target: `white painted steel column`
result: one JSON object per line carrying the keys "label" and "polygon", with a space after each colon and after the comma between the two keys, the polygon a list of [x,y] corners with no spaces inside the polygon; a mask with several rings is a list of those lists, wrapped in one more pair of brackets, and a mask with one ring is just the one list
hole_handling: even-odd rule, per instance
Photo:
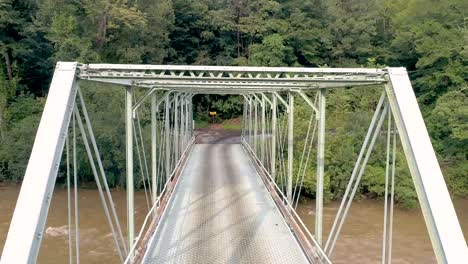
{"label": "white painted steel column", "polygon": [[246,104],[245,121],[245,137],[247,141],[250,144],[250,124],[250,96],[248,95],[246,95]]}
{"label": "white painted steel column", "polygon": [[322,246],[322,237],[323,215],[323,200],[324,178],[325,137],[325,128],[326,100],[325,96],[326,90],[324,89],[320,89],[318,102],[319,106],[318,112],[319,116],[317,148],[317,171],[316,176],[317,180],[316,191],[316,208],[315,231],[315,238],[318,244]]}
{"label": "white painted steel column", "polygon": [[271,149],[271,175],[274,182],[276,178],[276,145],[277,125],[277,98],[273,93],[272,100],[272,124]]}
{"label": "white painted steel column", "polygon": [[77,62],[58,62],[56,66],[45,106],[38,129],[14,212],[0,261],[1,264],[14,263],[35,263],[43,236],[44,228],[59,166],[70,119],[75,100],[78,85],[75,80]]}
{"label": "white painted steel column", "polygon": [[265,154],[265,147],[266,143],[265,139],[266,119],[265,106],[266,100],[265,102],[264,96],[262,96],[262,100],[261,111],[262,111],[261,118],[262,133],[261,146],[261,160],[264,165],[266,161]]}
{"label": "white painted steel column", "polygon": [[182,94],[181,98],[180,107],[181,107],[180,112],[180,129],[181,133],[180,138],[180,142],[178,150],[178,154],[181,153],[185,146],[185,106],[186,94]]}
{"label": "white painted steel column", "polygon": [[246,117],[245,119],[246,115],[246,98],[247,97],[243,96],[244,99],[243,104],[242,121],[242,127],[241,136],[245,138],[245,125]]}
{"label": "white painted steel column", "polygon": [[165,102],[165,161],[166,181],[169,179],[171,172],[170,164],[171,160],[171,154],[170,143],[171,139],[170,134],[170,97],[169,93],[166,97]]}
{"label": "white painted steel column", "polygon": [[129,246],[128,248],[132,248],[134,241],[134,188],[133,165],[133,121],[132,112],[133,102],[132,93],[133,87],[126,87],[126,107],[125,111],[126,113],[125,117],[126,123],[126,178],[127,200],[127,235]]}
{"label": "white painted steel column", "polygon": [[289,101],[288,124],[288,154],[287,187],[287,197],[288,201],[292,204],[292,193],[293,171],[293,162],[294,140],[294,131],[293,133],[294,125],[294,96],[292,92],[288,92],[289,97]]}
{"label": "white painted steel column", "polygon": [[258,135],[258,103],[254,96],[253,98],[254,104],[254,112],[255,110],[254,117],[254,150],[256,155],[258,155],[258,148],[257,150],[258,144],[258,139],[257,141]]}
{"label": "white painted steel column", "polygon": [[252,97],[250,97],[249,100],[249,116],[249,143],[252,147],[253,150],[253,139],[252,122],[252,116],[253,108]]}
{"label": "white painted steel column", "polygon": [[190,117],[190,132],[189,136],[190,138],[194,135],[193,131],[194,133],[195,126],[194,128],[193,111],[193,95],[194,97],[193,93],[190,97],[189,101]]}
{"label": "white painted steel column", "polygon": [[179,99],[180,93],[176,93],[174,101],[174,152],[175,162],[176,164],[179,157]]}
{"label": "white painted steel column", "polygon": [[389,81],[385,86],[388,98],[409,167],[416,189],[419,201],[438,263],[465,263],[468,259],[468,249],[442,173],[418,104],[405,68],[387,68]]}
{"label": "white painted steel column", "polygon": [[154,91],[151,97],[151,149],[152,176],[152,185],[153,205],[158,197],[157,188],[158,183],[157,180],[157,126],[157,121],[156,117],[157,109],[157,95]]}
{"label": "white painted steel column", "polygon": [[186,127],[185,136],[185,143],[184,150],[185,148],[185,147],[188,143],[190,139],[189,132],[189,120],[190,110],[189,97],[190,99],[192,95],[190,94],[186,97],[185,102],[186,109],[185,122],[185,129]]}
{"label": "white painted steel column", "polygon": [[189,104],[190,114],[190,138],[194,135],[194,131],[195,127],[194,128],[193,113],[193,94],[190,98]]}

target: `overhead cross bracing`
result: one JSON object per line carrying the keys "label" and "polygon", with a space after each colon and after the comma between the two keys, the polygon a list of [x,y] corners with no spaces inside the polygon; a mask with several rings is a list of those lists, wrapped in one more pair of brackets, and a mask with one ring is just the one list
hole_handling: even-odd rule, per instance
{"label": "overhead cross bracing", "polygon": [[[56,68],[10,227],[0,263],[30,263],[36,261],[44,232],[44,228],[63,151],[66,145],[67,162],[70,146],[75,160],[76,144],[76,132],[80,133],[96,182],[103,181],[106,194],[98,187],[121,262],[135,263],[154,227],[165,224],[159,220],[172,196],[179,194],[175,185],[180,177],[185,158],[191,153],[193,141],[193,123],[192,99],[195,94],[238,94],[244,97],[242,143],[269,193],[304,252],[320,252],[322,261],[328,262],[332,254],[375,143],[387,122],[387,147],[386,180],[395,179],[395,159],[391,162],[391,150],[395,153],[397,135],[403,149],[419,200],[437,261],[441,263],[456,263],[468,259],[468,250],[447,188],[406,70],[401,68],[365,69],[237,67],[202,66],[83,64],[74,62],[59,62]],[[325,162],[325,131],[327,89],[357,86],[382,87],[382,94],[375,110],[329,236],[323,238],[323,201],[324,177],[327,166]],[[112,199],[106,183],[105,171],[80,89],[82,80],[117,84],[125,90],[126,181],[134,184],[134,159],[138,157],[143,183],[147,183],[151,197],[147,200],[149,212],[139,233],[135,235],[134,212],[134,185],[127,183],[127,240],[125,240],[113,207]],[[301,188],[293,187],[294,159],[294,112],[296,99],[303,100],[312,108],[307,135],[311,134],[309,148],[316,150],[316,194],[315,227],[309,231],[295,211]],[[146,113],[150,113],[151,139],[143,139],[139,118],[143,111],[140,107],[149,101],[150,105],[145,108]],[[391,231],[384,230],[382,260],[391,261]],[[147,165],[143,146],[145,142],[151,142],[151,162]],[[393,190],[386,189],[392,198],[389,207],[393,209]],[[144,89],[143,95],[134,92],[138,88]],[[389,216],[390,229],[394,220]],[[315,92],[315,100],[308,97]],[[71,132],[73,140],[69,144]]]}
{"label": "overhead cross bracing", "polygon": [[81,79],[119,84],[184,92],[211,94],[246,94],[256,92],[271,92],[288,91],[292,89],[305,90],[325,88],[331,88],[381,84],[385,82],[386,69],[375,69],[353,68],[348,69],[312,68],[252,67],[192,66],[144,65],[89,64],[80,66],[80,71],[79,75]]}

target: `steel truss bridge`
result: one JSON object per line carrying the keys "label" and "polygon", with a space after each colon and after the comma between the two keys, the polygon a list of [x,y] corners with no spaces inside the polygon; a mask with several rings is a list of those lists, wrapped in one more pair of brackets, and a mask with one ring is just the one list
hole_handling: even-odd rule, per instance
{"label": "steel truss bridge", "polygon": [[[70,261],[79,263],[79,229],[77,205],[70,202],[70,186],[74,186],[76,199],[76,146],[79,133],[89,159],[120,261],[128,263],[331,263],[335,246],[378,136],[382,130],[386,130],[386,167],[385,206],[382,245],[382,263],[391,263],[396,142],[398,137],[407,161],[436,258],[439,263],[462,263],[468,261],[468,250],[447,188],[405,68],[366,69],[362,68],[291,68],[89,64],[59,62],[56,67],[49,93],[13,216],[0,263],[35,263],[38,255],[59,166],[65,154],[69,195]],[[325,165],[325,126],[327,90],[359,86],[382,87],[381,95],[364,139],[342,201],[327,239],[323,238],[323,196]],[[119,222],[108,184],[100,153],[80,86],[82,81],[117,84],[125,89],[127,228],[123,227]],[[240,94],[244,99],[243,126],[241,144],[194,144],[192,99],[195,94]],[[315,228],[309,231],[295,211],[312,148],[316,157],[316,205]],[[299,169],[294,171],[294,100],[304,100],[312,111]],[[149,211],[140,229],[135,232],[134,211],[135,155],[148,200]],[[150,108],[151,139],[144,139],[140,123],[141,107]],[[145,153],[144,141],[151,142],[151,153]]]}

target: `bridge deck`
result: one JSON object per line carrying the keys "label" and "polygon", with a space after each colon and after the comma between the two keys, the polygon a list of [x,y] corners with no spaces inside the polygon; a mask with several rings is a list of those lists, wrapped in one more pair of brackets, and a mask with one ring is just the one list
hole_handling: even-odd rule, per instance
{"label": "bridge deck", "polygon": [[142,263],[309,263],[296,240],[280,214],[258,174],[240,144],[198,144],[193,148],[179,182],[157,229],[148,246]]}

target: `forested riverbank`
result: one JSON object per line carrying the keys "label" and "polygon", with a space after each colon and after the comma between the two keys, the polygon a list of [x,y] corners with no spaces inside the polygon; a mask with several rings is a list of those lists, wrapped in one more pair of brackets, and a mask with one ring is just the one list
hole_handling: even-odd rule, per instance
{"label": "forested riverbank", "polygon": [[[468,61],[468,2],[461,0],[434,1],[430,0],[389,1],[381,0],[322,1],[318,0],[198,0],[141,0],[137,1],[91,0],[74,1],[58,0],[1,0],[0,8],[0,181],[19,182],[23,176],[45,100],[54,66],[57,61],[78,61],[86,63],[198,64],[205,65],[320,67],[371,67],[402,66],[407,68],[449,188],[454,196],[466,196],[468,192],[468,101],[467,97]],[[325,196],[331,200],[341,197],[349,177],[379,94],[376,87],[375,88],[331,90],[327,96],[327,134]],[[123,113],[124,97],[121,89],[84,82],[82,86],[88,102],[97,138],[111,186],[123,186],[125,144],[122,135],[124,127]],[[382,198],[384,190],[385,135],[376,146],[376,153],[382,153],[372,157],[359,190],[361,197]],[[208,109],[216,109],[222,119],[235,118],[241,114],[242,98],[200,96],[196,98],[196,118],[203,119]],[[411,177],[407,170],[402,151],[398,150],[397,166],[396,200],[403,206],[410,207],[417,205]],[[295,114],[296,150],[300,154],[310,111],[304,103],[298,100]],[[315,192],[314,163],[310,162],[304,184],[305,194],[314,198]],[[81,183],[92,182],[92,175],[84,155],[80,155],[79,175]],[[57,181],[63,182],[62,172]]]}

